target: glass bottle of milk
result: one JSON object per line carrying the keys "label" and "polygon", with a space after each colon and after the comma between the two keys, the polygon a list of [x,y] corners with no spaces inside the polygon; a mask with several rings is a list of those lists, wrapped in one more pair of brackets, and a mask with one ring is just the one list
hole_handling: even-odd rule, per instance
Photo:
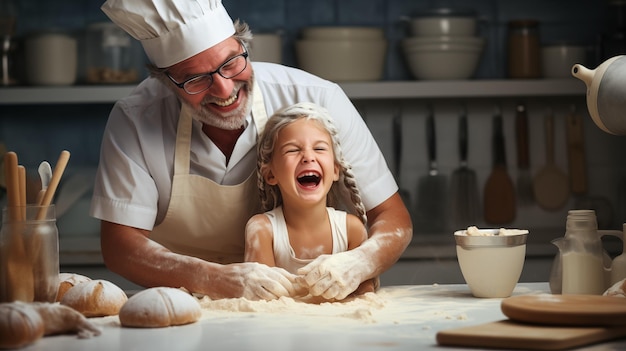
{"label": "glass bottle of milk", "polygon": [[566,223],[565,242],[561,249],[562,271],[562,294],[578,294],[601,295],[605,290],[605,282],[601,240],[597,230],[597,222],[595,211],[591,210],[569,210]]}

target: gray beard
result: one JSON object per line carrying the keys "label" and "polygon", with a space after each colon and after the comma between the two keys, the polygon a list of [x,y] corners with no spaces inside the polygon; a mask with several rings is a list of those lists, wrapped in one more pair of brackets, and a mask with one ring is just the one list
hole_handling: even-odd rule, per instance
{"label": "gray beard", "polygon": [[[248,90],[245,103],[238,108],[225,114],[218,114],[205,108],[195,109],[184,101],[182,102],[194,111],[193,118],[205,124],[224,130],[235,130],[244,127],[246,118],[250,112],[252,104],[251,90]],[[208,97],[201,105],[208,104],[214,101],[215,99]],[[235,90],[238,92],[246,83],[240,82]]]}

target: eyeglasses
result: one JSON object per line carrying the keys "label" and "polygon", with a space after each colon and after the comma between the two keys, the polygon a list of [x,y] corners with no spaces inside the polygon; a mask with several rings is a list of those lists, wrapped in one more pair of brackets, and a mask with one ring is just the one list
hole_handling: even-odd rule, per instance
{"label": "eyeglasses", "polygon": [[166,74],[171,81],[179,88],[184,89],[186,93],[193,95],[198,94],[207,90],[213,85],[213,75],[217,73],[222,77],[226,79],[231,79],[243,72],[246,68],[248,63],[247,59],[249,55],[247,51],[244,48],[244,52],[232,57],[219,66],[216,70],[192,77],[180,83],[176,81],[167,73]]}

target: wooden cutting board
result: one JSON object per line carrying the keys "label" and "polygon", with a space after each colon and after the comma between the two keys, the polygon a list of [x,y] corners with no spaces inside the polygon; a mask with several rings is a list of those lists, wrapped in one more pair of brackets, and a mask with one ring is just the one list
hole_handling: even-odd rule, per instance
{"label": "wooden cutting board", "polygon": [[611,327],[596,327],[550,326],[519,323],[509,320],[500,321],[460,328],[440,331],[435,335],[438,345],[447,346],[479,347],[512,349],[535,350],[561,350],[614,339],[626,336],[626,325]]}
{"label": "wooden cutting board", "polygon": [[540,295],[522,295],[510,297],[502,300],[501,307],[503,314],[512,320],[519,322],[536,323],[546,325],[575,326],[609,326],[626,325],[626,299],[617,297],[590,295],[560,295],[542,294]]}

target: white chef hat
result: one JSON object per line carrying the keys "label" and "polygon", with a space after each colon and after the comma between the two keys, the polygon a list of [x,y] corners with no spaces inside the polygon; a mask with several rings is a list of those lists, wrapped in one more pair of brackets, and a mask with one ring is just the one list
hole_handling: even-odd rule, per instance
{"label": "white chef hat", "polygon": [[235,31],[233,22],[220,0],[107,0],[101,7],[102,11],[116,24],[142,43],[144,50],[152,63],[161,68],[168,67],[195,55],[211,47],[233,35]]}

